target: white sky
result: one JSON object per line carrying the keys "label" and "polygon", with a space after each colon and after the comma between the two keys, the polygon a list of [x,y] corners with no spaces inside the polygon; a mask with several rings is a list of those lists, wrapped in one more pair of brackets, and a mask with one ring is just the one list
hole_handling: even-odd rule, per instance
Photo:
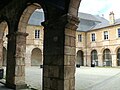
{"label": "white sky", "polygon": [[109,14],[112,10],[113,11],[115,15],[115,19],[116,19],[120,18],[120,0],[82,0],[80,5],[79,12],[89,13],[94,15],[98,15],[102,16],[102,13],[106,19],[109,19]]}

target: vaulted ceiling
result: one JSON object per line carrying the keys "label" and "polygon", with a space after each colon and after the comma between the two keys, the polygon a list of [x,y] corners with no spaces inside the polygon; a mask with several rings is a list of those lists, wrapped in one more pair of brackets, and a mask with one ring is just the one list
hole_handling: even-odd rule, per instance
{"label": "vaulted ceiling", "polygon": [[0,10],[10,3],[12,0],[0,0]]}

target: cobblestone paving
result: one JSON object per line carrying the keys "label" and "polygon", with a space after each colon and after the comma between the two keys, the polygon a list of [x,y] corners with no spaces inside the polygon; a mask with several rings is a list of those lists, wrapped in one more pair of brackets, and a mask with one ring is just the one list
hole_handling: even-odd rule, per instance
{"label": "cobblestone paving", "polygon": [[[98,67],[93,68],[89,67],[79,67],[81,68],[76,68],[76,75],[75,73],[76,79],[76,90],[120,90],[119,83],[120,85],[120,68],[102,68]],[[30,68],[26,68],[26,82],[30,89],[21,89],[24,90],[42,90],[42,69],[39,68],[41,67],[28,67]],[[11,89],[5,88],[3,84],[0,84],[0,90],[13,90]]]}

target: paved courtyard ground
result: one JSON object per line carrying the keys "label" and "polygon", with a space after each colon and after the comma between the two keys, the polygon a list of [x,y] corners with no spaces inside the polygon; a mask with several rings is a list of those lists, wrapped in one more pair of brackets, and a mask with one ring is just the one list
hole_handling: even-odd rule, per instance
{"label": "paved courtyard ground", "polygon": [[[92,67],[94,68],[88,67],[79,67],[81,68],[76,68],[76,74],[75,72],[76,79],[75,77],[76,81],[76,90],[120,90],[120,68],[110,68]],[[30,68],[26,68],[26,81],[27,85],[31,88],[34,88],[36,90],[42,90],[42,69],[41,69],[38,67],[28,67]],[[6,89],[1,83],[0,85],[0,90],[12,90],[10,89]]]}

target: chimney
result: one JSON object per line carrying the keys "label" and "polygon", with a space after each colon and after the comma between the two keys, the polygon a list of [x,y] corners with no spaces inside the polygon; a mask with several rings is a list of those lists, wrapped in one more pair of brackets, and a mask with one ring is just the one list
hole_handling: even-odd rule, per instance
{"label": "chimney", "polygon": [[111,13],[110,11],[109,18],[109,23],[110,25],[115,24],[115,19],[113,11]]}

